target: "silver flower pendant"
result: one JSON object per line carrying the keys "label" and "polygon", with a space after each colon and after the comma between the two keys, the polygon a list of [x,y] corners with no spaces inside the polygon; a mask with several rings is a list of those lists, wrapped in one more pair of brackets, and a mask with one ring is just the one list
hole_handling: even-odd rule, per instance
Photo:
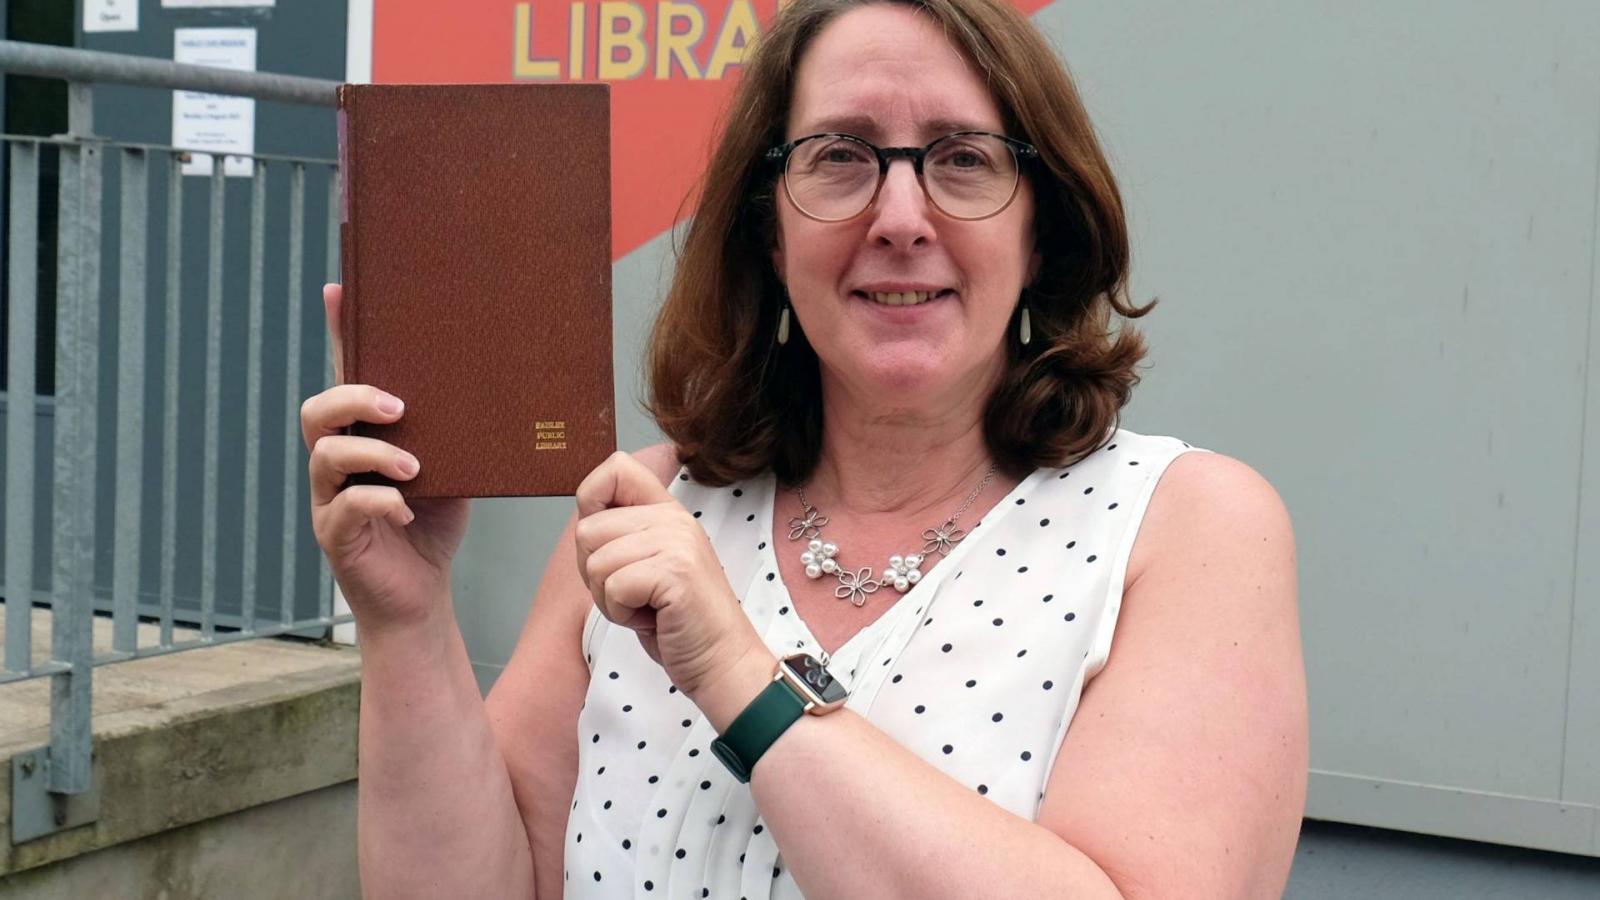
{"label": "silver flower pendant", "polygon": [[937,529],[926,529],[922,535],[926,542],[922,551],[925,556],[937,552],[942,556],[948,554],[950,550],[966,536],[966,531],[955,528],[954,520],[948,520]]}
{"label": "silver flower pendant", "polygon": [[790,540],[798,540],[802,538],[817,538],[820,534],[820,528],[830,522],[828,518],[819,514],[814,508],[807,508],[805,517],[792,517],[789,521],[791,528],[789,536]]}
{"label": "silver flower pendant", "polygon": [[846,570],[840,570],[838,576],[840,584],[835,590],[836,598],[849,600],[857,607],[864,606],[866,595],[877,591],[881,585],[879,581],[873,579],[871,567],[864,567],[853,573]]}

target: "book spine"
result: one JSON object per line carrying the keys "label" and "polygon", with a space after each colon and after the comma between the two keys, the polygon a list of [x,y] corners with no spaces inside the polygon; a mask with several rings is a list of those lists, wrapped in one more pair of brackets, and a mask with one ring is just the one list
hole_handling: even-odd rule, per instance
{"label": "book spine", "polygon": [[341,85],[338,91],[337,125],[339,161],[339,231],[341,298],[339,322],[342,383],[361,383],[357,308],[359,304],[360,280],[358,271],[356,234],[352,225],[352,203],[356,194],[353,183],[356,175],[349,118],[353,110],[356,92],[348,85]]}

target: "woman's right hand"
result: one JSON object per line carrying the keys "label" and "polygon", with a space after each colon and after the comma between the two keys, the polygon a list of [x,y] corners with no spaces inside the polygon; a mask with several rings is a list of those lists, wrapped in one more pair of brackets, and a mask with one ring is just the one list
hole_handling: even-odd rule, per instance
{"label": "woman's right hand", "polygon": [[345,486],[347,475],[372,471],[402,482],[416,476],[421,462],[402,449],[377,439],[344,434],[344,429],[358,421],[385,424],[395,422],[404,414],[401,400],[369,385],[343,384],[342,349],[339,331],[340,284],[327,284],[323,290],[337,385],[307,399],[301,407],[302,433],[309,451],[311,516],[316,537],[353,612],[364,628],[383,628],[423,621],[444,610],[435,608],[448,603],[450,563],[465,533],[469,506],[467,499],[418,499],[408,505],[396,487],[362,484]]}

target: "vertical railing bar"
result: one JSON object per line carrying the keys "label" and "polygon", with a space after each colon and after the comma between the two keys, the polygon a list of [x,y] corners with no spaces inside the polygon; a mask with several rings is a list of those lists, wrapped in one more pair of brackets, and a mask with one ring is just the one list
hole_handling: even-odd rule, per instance
{"label": "vertical railing bar", "polygon": [[[340,282],[340,227],[342,215],[341,179],[344,173],[334,166],[330,171],[328,186],[326,249],[326,282]],[[325,555],[318,554],[319,564],[318,618],[328,618],[332,611],[334,582]],[[335,382],[331,340],[326,340],[324,358],[324,384],[331,387]]]}
{"label": "vertical railing bar", "polygon": [[289,256],[286,314],[285,422],[283,524],[284,542],[280,607],[280,622],[287,627],[293,620],[293,604],[296,579],[299,520],[300,477],[306,467],[297,464],[302,458],[299,450],[302,440],[299,424],[300,389],[304,234],[305,164],[296,162],[291,169]]}
{"label": "vertical railing bar", "polygon": [[219,154],[212,157],[207,304],[207,325],[205,386],[201,606],[201,625],[202,641],[211,638],[214,633],[218,536],[218,466],[220,419],[220,362],[221,344],[225,193],[225,156]]}
{"label": "vertical railing bar", "polygon": [[242,627],[248,631],[254,629],[260,532],[258,520],[261,394],[261,345],[263,330],[263,297],[266,166],[262,161],[252,160],[250,240],[248,329],[246,339],[246,421],[243,526],[243,561],[241,611]]}
{"label": "vertical railing bar", "polygon": [[178,501],[177,465],[178,457],[180,319],[183,199],[182,152],[171,152],[168,157],[168,186],[164,373],[162,505],[160,611],[160,646],[170,646],[173,642],[173,612],[176,589],[176,517]]}
{"label": "vertical railing bar", "polygon": [[32,667],[31,634],[34,591],[35,513],[35,466],[36,384],[38,200],[39,145],[34,143],[10,144],[9,283],[6,510],[8,544],[5,563],[6,631],[4,669],[24,672]]}
{"label": "vertical railing bar", "polygon": [[121,220],[118,319],[119,323],[117,392],[116,477],[113,594],[113,650],[131,651],[137,648],[137,607],[140,583],[141,519],[143,475],[143,414],[145,371],[145,256],[147,201],[147,157],[143,149],[127,148],[121,151]]}
{"label": "vertical railing bar", "polygon": [[[57,486],[54,602],[52,612],[52,659],[70,664],[70,670],[51,676],[51,724],[49,790],[59,793],[81,793],[89,786],[90,705],[93,663],[92,625],[95,596],[95,542],[94,538],[100,223],[99,148],[91,142],[63,152],[58,245],[67,251],[58,256],[59,281],[66,289],[58,292],[56,481]],[[74,85],[68,92],[75,104],[87,102],[86,86]]]}

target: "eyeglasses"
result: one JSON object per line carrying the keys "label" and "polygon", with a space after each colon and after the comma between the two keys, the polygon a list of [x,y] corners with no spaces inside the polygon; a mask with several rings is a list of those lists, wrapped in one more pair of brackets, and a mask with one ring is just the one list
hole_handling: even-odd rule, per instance
{"label": "eyeglasses", "polygon": [[894,158],[911,159],[918,181],[931,204],[946,216],[966,221],[992,217],[1006,208],[1015,196],[1022,161],[1038,159],[1038,150],[1025,142],[988,132],[967,131],[948,134],[922,148],[908,147],[880,148],[859,137],[838,132],[810,135],[768,150],[766,160],[782,165],[786,194],[798,210],[811,219],[834,223],[859,216],[875,202]]}

